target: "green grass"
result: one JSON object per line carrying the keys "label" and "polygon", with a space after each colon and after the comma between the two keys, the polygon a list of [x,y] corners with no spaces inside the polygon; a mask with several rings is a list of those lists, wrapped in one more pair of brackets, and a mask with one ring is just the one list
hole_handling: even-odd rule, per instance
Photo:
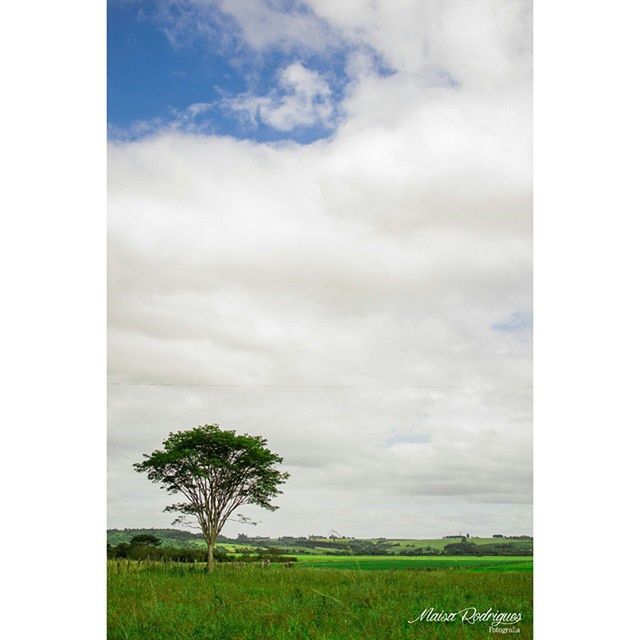
{"label": "green grass", "polygon": [[499,571],[532,571],[533,561],[531,557],[508,556],[486,556],[482,557],[468,556],[416,556],[412,557],[392,556],[349,556],[317,555],[315,556],[297,556],[298,563],[313,567],[343,569],[378,570],[401,569],[465,569]]}
{"label": "green grass", "polygon": [[[441,560],[457,561],[458,570],[451,570],[441,563],[435,570],[399,570],[385,565],[386,557],[365,557],[359,562],[376,563],[379,570],[369,567],[365,572],[349,565],[349,557],[319,561],[342,567],[317,569],[307,556],[291,568],[280,566],[263,567],[243,564],[219,564],[212,575],[206,575],[198,565],[139,565],[110,562],[108,572],[108,640],[319,640],[428,638],[437,640],[489,638],[488,624],[464,625],[458,623],[407,623],[432,605],[436,610],[455,611],[472,606],[482,611],[489,609],[520,612],[523,616],[518,639],[532,638],[532,573],[506,564],[514,558],[504,558],[505,563],[499,571],[480,566],[484,558],[445,558]],[[421,558],[392,559],[409,561],[419,568]]]}

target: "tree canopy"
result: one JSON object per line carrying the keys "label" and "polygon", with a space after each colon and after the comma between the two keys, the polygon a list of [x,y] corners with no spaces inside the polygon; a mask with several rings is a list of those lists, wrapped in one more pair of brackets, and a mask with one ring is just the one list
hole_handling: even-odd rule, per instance
{"label": "tree canopy", "polygon": [[151,546],[160,546],[161,542],[159,538],[154,535],[150,534],[138,534],[140,535],[135,535],[130,539],[130,544],[134,545]]}

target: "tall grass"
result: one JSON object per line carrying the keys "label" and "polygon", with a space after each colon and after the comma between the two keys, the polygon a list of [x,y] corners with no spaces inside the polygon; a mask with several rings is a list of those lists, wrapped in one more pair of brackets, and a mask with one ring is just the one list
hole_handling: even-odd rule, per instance
{"label": "tall grass", "polygon": [[531,618],[532,580],[530,572],[451,571],[343,570],[306,568],[302,563],[292,568],[220,563],[212,575],[205,574],[199,565],[188,565],[132,563],[118,566],[111,561],[108,571],[108,623],[110,640],[279,640],[300,639],[337,640],[363,638],[374,640],[409,638],[449,639],[456,638],[488,638],[488,624],[462,625],[458,623],[407,623],[431,605],[438,610],[453,611],[472,606],[484,611],[489,608],[522,612],[523,618],[517,638],[531,638]]}

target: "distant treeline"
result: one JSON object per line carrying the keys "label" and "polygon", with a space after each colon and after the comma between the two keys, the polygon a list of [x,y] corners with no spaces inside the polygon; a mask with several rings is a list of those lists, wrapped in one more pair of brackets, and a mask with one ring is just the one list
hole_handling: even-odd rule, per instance
{"label": "distant treeline", "polygon": [[348,539],[341,543],[336,539],[315,539],[287,537],[278,541],[289,546],[313,549],[326,549],[331,550],[332,555],[387,555],[389,551],[389,543],[375,540],[368,540]]}
{"label": "distant treeline", "polygon": [[[143,545],[138,545],[127,543],[120,543],[116,545],[107,544],[107,558],[112,559],[147,560],[181,562],[205,562],[207,558],[207,550],[193,547],[154,547]],[[218,550],[214,550],[214,557],[217,561],[222,562],[228,559],[228,555]]]}
{"label": "distant treeline", "polygon": [[533,546],[523,548],[523,546],[506,543],[496,543],[479,545],[467,539],[462,539],[457,543],[452,543],[445,545],[441,555],[458,556],[528,556],[533,555]]}
{"label": "distant treeline", "polygon": [[493,543],[479,545],[465,538],[458,538],[460,542],[447,544],[440,550],[429,546],[403,549],[401,555],[408,556],[490,556],[526,556],[533,555],[533,546],[526,546],[504,543]]}
{"label": "distant treeline", "polygon": [[[170,562],[185,562],[189,563],[206,562],[207,558],[207,552],[205,548],[191,547],[179,547],[161,546],[161,540],[152,534],[140,534],[132,537],[130,542],[119,543],[114,545],[107,543],[107,558],[112,559],[147,560]],[[223,547],[216,547],[214,551],[214,559],[218,562],[240,561],[245,562],[253,562],[267,560],[274,562],[295,562],[297,558],[284,555],[280,549],[268,549],[260,550],[255,553],[244,553],[239,556],[233,556],[227,553]]]}
{"label": "distant treeline", "polygon": [[[235,548],[236,553],[233,557],[237,558],[239,551],[246,558],[252,557],[280,559],[284,553],[300,555],[323,553],[340,556],[385,556],[389,555],[420,556],[472,555],[479,556],[533,556],[533,537],[524,535],[518,536],[492,535],[495,541],[478,544],[466,536],[443,536],[445,540],[451,539],[451,543],[436,548],[427,544],[423,546],[406,546],[401,542],[383,538],[371,539],[358,539],[333,536],[329,538],[284,536],[278,539],[240,534],[234,539],[219,536],[218,541],[222,543],[242,545]],[[110,529],[108,533],[108,556],[114,558],[172,560],[186,562],[201,561],[206,556],[202,536],[194,532],[172,529],[130,529],[118,530]],[[218,546],[215,557],[220,561],[228,559],[228,551]]]}
{"label": "distant treeline", "polygon": [[[314,539],[288,537],[277,540],[284,544],[298,548],[297,554],[311,553],[310,549],[327,548],[331,555],[346,556],[352,555],[359,556],[377,556],[396,555],[400,543],[384,539],[372,540],[342,539],[338,549],[336,539]],[[479,545],[464,537],[454,536],[460,542],[444,545],[444,549],[438,549],[430,546],[407,548],[402,549],[401,555],[410,556],[470,555],[487,556],[524,556],[533,555],[532,537],[527,536],[514,537],[510,539],[531,541],[530,545],[507,543],[486,543]],[[263,538],[245,538],[241,541],[246,544],[264,542]],[[309,547],[310,551],[304,552],[305,548]]]}
{"label": "distant treeline", "polygon": [[[122,538],[125,542],[133,536],[144,535],[151,535],[161,539],[170,539],[182,541],[202,541],[202,534],[184,530],[174,529],[140,528],[126,528],[124,529],[107,529],[107,536],[113,538]],[[221,542],[230,542],[233,540],[222,535],[217,538]]]}

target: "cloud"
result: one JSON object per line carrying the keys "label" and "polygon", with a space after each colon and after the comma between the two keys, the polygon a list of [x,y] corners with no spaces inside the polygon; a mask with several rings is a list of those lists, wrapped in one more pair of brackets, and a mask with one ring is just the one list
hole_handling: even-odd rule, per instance
{"label": "cloud", "polygon": [[344,2],[340,0],[309,0],[309,5],[318,17],[328,22],[346,38],[354,42],[366,43],[385,57],[389,64],[399,71],[420,76],[430,69],[438,68],[446,71],[461,84],[478,86],[504,83],[529,74],[531,62],[531,3],[527,0],[449,0],[442,2],[435,0],[413,0],[370,2],[363,0]]}
{"label": "cloud", "polygon": [[229,44],[230,25],[234,25],[236,37],[256,52],[264,53],[274,49],[282,52],[303,51],[329,54],[346,47],[356,51],[375,51],[396,71],[416,75],[444,70],[458,82],[470,85],[490,85],[513,81],[530,73],[532,45],[532,8],[529,0],[422,0],[383,0],[376,2],[365,0],[299,0],[174,0],[159,4],[164,30],[174,43],[189,42],[199,36],[219,45]]}
{"label": "cloud", "polygon": [[293,50],[322,51],[340,44],[338,35],[327,22],[317,16],[307,3],[288,0],[163,0],[157,4],[153,19],[158,23],[173,46],[177,48],[190,45],[197,40],[205,40],[217,48],[235,47],[239,40],[256,52],[264,53],[272,49],[288,52]]}
{"label": "cloud", "polygon": [[264,50],[270,48],[277,48],[281,50],[300,49],[325,50],[337,44],[336,34],[325,21],[319,19],[307,3],[287,0],[215,0],[211,3],[206,0],[201,0],[201,4],[214,4],[224,13],[234,18],[240,27],[244,41],[256,50]]}
{"label": "cloud", "polygon": [[235,22],[245,43],[257,51],[303,49],[326,52],[336,47],[346,47],[377,52],[396,71],[416,75],[444,71],[458,82],[469,85],[484,86],[509,82],[529,74],[531,65],[532,39],[532,9],[529,0],[411,0],[370,2],[366,0],[309,0],[302,2],[263,0],[199,0],[193,5],[212,7]]}
{"label": "cloud", "polygon": [[[341,36],[373,48],[395,65],[396,74],[380,75],[357,50],[351,61],[353,72],[332,137],[305,145],[288,142],[269,144],[170,129],[137,141],[109,145],[109,347],[110,391],[110,516],[113,527],[160,524],[161,493],[134,475],[130,464],[173,429],[211,422],[266,436],[293,473],[277,513],[260,515],[262,533],[320,533],[335,529],[350,535],[441,535],[464,530],[475,534],[531,532],[531,327],[521,320],[531,315],[531,98],[529,54],[526,44],[527,3],[402,3],[326,3],[309,4],[304,20],[320,20]],[[337,108],[327,80],[302,59],[286,67],[272,93],[237,96],[234,109],[282,131],[334,122]],[[273,33],[261,46],[284,46]],[[279,3],[262,3],[268,10],[282,13]]]}
{"label": "cloud", "polygon": [[214,102],[201,102],[189,105],[183,109],[170,108],[171,115],[167,118],[157,117],[145,120],[136,120],[126,127],[109,125],[109,139],[116,141],[128,141],[152,135],[174,131],[179,131],[193,133],[212,133],[213,121],[203,117],[216,107]]}
{"label": "cloud", "polygon": [[331,88],[325,79],[318,73],[307,68],[298,61],[279,71],[278,80],[279,88],[264,96],[256,96],[245,94],[226,100],[224,104],[228,109],[241,115],[255,126],[260,122],[280,131],[290,131],[300,127],[320,126],[326,128],[333,126],[336,116]]}

